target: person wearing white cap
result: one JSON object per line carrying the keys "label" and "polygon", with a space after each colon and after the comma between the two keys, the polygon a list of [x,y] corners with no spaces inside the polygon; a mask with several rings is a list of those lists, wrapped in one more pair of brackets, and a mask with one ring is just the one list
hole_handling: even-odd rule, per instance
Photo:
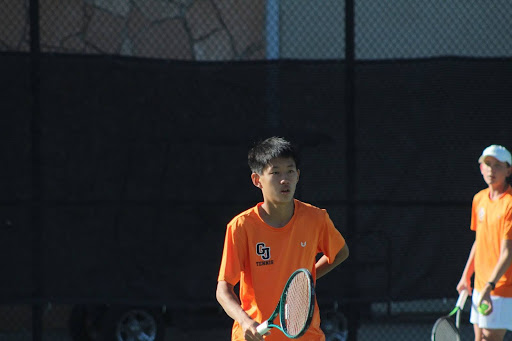
{"label": "person wearing white cap", "polygon": [[511,154],[505,147],[498,145],[491,145],[485,149],[478,159],[482,176],[488,187],[475,195],[473,199],[470,229],[476,232],[476,236],[460,281],[457,286],[457,291],[467,290],[471,293],[471,276],[475,275],[470,322],[474,325],[475,341],[502,341],[507,331],[512,329],[512,189],[510,183],[512,171],[512,159]]}

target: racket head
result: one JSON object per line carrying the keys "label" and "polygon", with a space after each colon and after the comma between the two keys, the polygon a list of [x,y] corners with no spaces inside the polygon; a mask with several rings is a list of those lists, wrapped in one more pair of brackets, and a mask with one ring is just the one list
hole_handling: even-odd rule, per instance
{"label": "racket head", "polygon": [[450,317],[445,316],[438,319],[435,323],[432,329],[431,341],[460,341],[460,335],[458,330],[453,321]]}
{"label": "racket head", "polygon": [[315,294],[313,278],[310,272],[307,269],[303,268],[297,270],[291,275],[286,284],[281,297],[279,307],[280,305],[279,313],[281,329],[286,336],[293,339],[302,336],[309,327],[313,316],[315,304]]}

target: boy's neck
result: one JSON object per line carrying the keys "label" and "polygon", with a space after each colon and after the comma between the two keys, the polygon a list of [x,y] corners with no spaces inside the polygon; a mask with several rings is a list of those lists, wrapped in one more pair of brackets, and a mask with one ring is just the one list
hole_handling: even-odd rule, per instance
{"label": "boy's neck", "polygon": [[264,222],[273,227],[279,228],[285,226],[290,221],[294,213],[295,203],[293,199],[291,202],[282,204],[277,204],[265,202],[259,207],[259,211],[260,215]]}
{"label": "boy's neck", "polygon": [[509,185],[506,181],[504,184],[496,186],[489,186],[490,190],[489,193],[489,197],[491,200],[495,200],[500,198],[508,189],[509,187]]}

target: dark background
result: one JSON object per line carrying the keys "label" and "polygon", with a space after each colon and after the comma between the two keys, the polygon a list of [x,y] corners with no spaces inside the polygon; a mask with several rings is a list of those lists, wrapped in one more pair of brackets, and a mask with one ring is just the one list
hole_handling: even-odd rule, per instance
{"label": "dark background", "polygon": [[[491,60],[478,61],[450,58],[431,60],[357,64],[355,71],[355,118],[352,141],[347,141],[344,83],[345,65],[340,62],[215,63],[210,65],[85,57],[41,56],[40,112],[41,122],[40,146],[41,214],[40,226],[30,226],[30,201],[33,194],[30,137],[31,131],[30,80],[25,56],[2,56],[2,91],[4,95],[2,171],[2,220],[11,224],[2,230],[3,267],[13,274],[1,282],[4,297],[28,297],[36,285],[43,285],[42,295],[53,300],[124,300],[129,298],[170,302],[197,300],[204,303],[212,301],[226,223],[239,212],[261,200],[259,191],[251,185],[246,159],[247,149],[258,139],[275,134],[288,137],[300,145],[303,161],[297,198],[327,209],[354,252],[348,261],[318,288],[332,297],[411,299],[452,296],[474,237],[468,229],[472,195],[484,186],[476,162],[483,148],[491,143],[510,144],[507,126],[510,119],[512,72],[509,61]],[[280,98],[279,125],[273,128],[268,122],[265,92],[266,73],[278,70],[276,85]],[[34,249],[30,237],[36,228],[41,230],[41,245]],[[383,262],[381,269],[359,267],[360,263]],[[31,274],[33,266],[42,267],[38,283]],[[355,197],[348,198],[346,186],[351,180]],[[353,215],[353,226],[347,226],[347,215]]]}
{"label": "dark background", "polygon": [[[4,25],[0,29],[0,267],[5,272],[0,283],[0,308],[21,305],[29,306],[34,340],[40,337],[42,304],[115,304],[165,306],[177,311],[218,309],[215,290],[226,224],[235,215],[261,201],[261,194],[251,183],[246,159],[247,151],[256,141],[276,134],[297,143],[302,153],[301,176],[296,198],[326,209],[351,248],[351,258],[318,283],[318,299],[323,308],[338,302],[349,318],[351,338],[373,303],[420,302],[415,312],[430,312],[429,302],[453,297],[475,235],[469,229],[472,196],[484,187],[477,160],[483,149],[492,143],[512,148],[511,126],[512,52],[508,37],[510,23],[499,14],[511,12],[508,2],[482,8],[475,2],[436,3],[426,6],[400,1],[373,4],[350,0],[338,2],[343,12],[342,32],[334,32],[333,52],[316,49],[308,52],[301,49],[316,38],[312,26],[318,12],[304,17],[304,23],[292,23],[299,46],[275,58],[239,55],[225,59],[207,61],[124,56],[111,46],[78,52],[45,45],[45,20],[67,18],[64,8],[53,12],[49,2],[27,1],[23,45],[12,47],[5,38]],[[282,1],[282,18],[297,9]],[[38,5],[45,10],[40,18]]]}

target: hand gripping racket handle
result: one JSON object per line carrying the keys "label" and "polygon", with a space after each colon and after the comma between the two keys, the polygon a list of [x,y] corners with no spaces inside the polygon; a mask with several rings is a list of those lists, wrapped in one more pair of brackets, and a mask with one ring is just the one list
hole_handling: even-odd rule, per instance
{"label": "hand gripping racket handle", "polygon": [[268,321],[269,320],[265,321],[256,327],[257,331],[260,335],[263,335],[267,333],[270,329],[268,325]]}
{"label": "hand gripping racket handle", "polygon": [[459,329],[460,325],[460,313],[463,309],[468,296],[468,292],[467,290],[463,290],[460,294],[455,307],[454,310],[456,310],[455,324],[457,329]]}
{"label": "hand gripping racket handle", "polygon": [[456,304],[456,308],[457,307],[462,310],[463,309],[468,296],[468,291],[466,290],[462,290],[460,294]]}

